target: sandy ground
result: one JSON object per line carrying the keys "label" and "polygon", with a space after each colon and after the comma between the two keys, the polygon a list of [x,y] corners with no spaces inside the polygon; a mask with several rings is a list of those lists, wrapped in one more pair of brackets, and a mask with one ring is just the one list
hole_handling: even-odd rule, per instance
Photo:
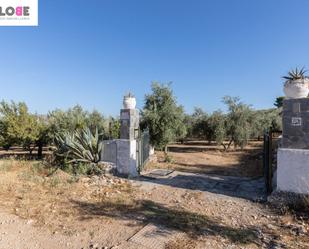
{"label": "sandy ground", "polygon": [[[0,249],[22,249],[51,248],[55,249],[70,248],[74,249],[89,248],[147,249],[147,247],[131,243],[129,239],[148,224],[159,225],[185,234],[180,238],[171,240],[166,244],[165,249],[246,248],[309,248],[308,219],[290,214],[281,215],[265,203],[257,203],[244,198],[235,197],[222,193],[215,193],[202,189],[182,187],[177,184],[163,184],[153,181],[146,181],[142,179],[128,180],[120,178],[107,176],[97,177],[75,177],[60,171],[52,172],[41,163],[28,161],[2,160],[0,166]],[[225,153],[222,161],[226,170],[229,160],[235,160],[232,172],[237,168],[237,162],[242,156],[238,156],[236,151],[235,157],[227,159]],[[190,155],[197,160],[204,156],[212,159],[212,152],[208,153],[203,150],[200,158]],[[187,169],[172,173],[176,176],[190,170],[190,166],[181,165]],[[203,165],[217,165],[221,160],[214,161],[210,159]],[[175,159],[183,157],[182,162],[186,159],[185,153],[173,152],[177,154]],[[158,162],[155,166],[165,168],[166,164]],[[217,153],[214,158],[219,158]],[[177,166],[176,162],[173,167]]]}
{"label": "sandy ground", "polygon": [[[114,204],[111,211],[109,204],[88,202],[82,203],[77,207],[80,211],[71,224],[58,221],[58,225],[69,225],[63,230],[54,230],[34,219],[23,219],[8,212],[0,212],[0,248],[6,249],[13,248],[32,249],[41,248],[52,249],[69,248],[133,248],[148,249],[140,245],[131,244],[127,241],[146,224],[150,223],[163,225],[169,228],[185,232],[186,236],[178,240],[169,242],[165,248],[304,248],[308,248],[309,244],[307,231],[308,223],[305,227],[301,221],[295,221],[292,216],[281,216],[274,213],[264,205],[238,198],[198,191],[191,191],[167,186],[163,187],[157,184],[136,182],[141,191],[133,202],[124,204],[120,203]],[[56,218],[52,211],[49,216]]]}
{"label": "sandy ground", "polygon": [[204,142],[188,142],[185,144],[175,144],[169,146],[169,153],[174,163],[164,163],[164,152],[157,152],[157,156],[160,163],[149,164],[147,168],[167,168],[185,172],[192,172],[199,173],[223,175],[236,176],[255,177],[263,175],[262,152],[262,147],[263,145],[261,141],[250,142],[250,144],[243,151],[239,150],[235,150],[232,148],[227,152],[222,148],[215,145],[209,145]]}

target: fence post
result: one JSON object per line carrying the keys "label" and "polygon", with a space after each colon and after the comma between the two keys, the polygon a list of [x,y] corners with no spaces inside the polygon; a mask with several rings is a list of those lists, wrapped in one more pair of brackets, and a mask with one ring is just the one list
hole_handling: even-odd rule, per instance
{"label": "fence post", "polygon": [[272,128],[270,128],[268,134],[269,139],[268,154],[268,185],[268,193],[269,195],[272,191],[272,167],[273,159],[272,142]]}
{"label": "fence post", "polygon": [[267,194],[270,194],[272,191],[272,159],[273,155],[272,148],[272,130],[271,128],[266,132],[264,134],[264,140],[263,163],[263,167],[265,183]]}

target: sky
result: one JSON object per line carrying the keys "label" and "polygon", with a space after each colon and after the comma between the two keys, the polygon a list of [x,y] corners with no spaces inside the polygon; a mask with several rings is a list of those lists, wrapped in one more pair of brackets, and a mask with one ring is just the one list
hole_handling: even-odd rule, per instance
{"label": "sky", "polygon": [[39,27],[0,27],[0,99],[26,102],[32,112],[43,114],[56,108],[65,109],[79,104],[90,111],[96,109],[107,115],[117,115],[122,105],[123,95],[130,91],[134,93],[137,99],[138,107],[142,108],[145,94],[150,92],[151,82],[156,81],[163,83],[172,82],[172,87],[179,104],[183,105],[187,113],[191,113],[196,105],[210,112],[220,108],[224,110],[222,97],[226,95],[239,96],[244,103],[250,104],[256,109],[272,108],[275,97],[282,95],[283,82],[281,77],[294,67],[309,67],[309,0],[64,0],[39,0]]}

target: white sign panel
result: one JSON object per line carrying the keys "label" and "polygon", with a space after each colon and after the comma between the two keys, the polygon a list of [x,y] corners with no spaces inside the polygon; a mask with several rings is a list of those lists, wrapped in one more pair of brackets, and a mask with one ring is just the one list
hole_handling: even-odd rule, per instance
{"label": "white sign panel", "polygon": [[292,126],[301,126],[302,124],[302,118],[300,117],[292,117],[292,124],[291,122]]}
{"label": "white sign panel", "polygon": [[38,0],[0,0],[0,26],[38,26]]}

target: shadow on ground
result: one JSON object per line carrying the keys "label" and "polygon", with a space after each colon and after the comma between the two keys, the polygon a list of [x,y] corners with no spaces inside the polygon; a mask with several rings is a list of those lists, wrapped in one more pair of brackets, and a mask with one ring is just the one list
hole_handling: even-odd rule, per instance
{"label": "shadow on ground", "polygon": [[205,191],[213,193],[225,195],[233,197],[238,197],[254,201],[265,201],[266,196],[264,178],[252,178],[240,177],[217,175],[211,175],[188,173],[179,172],[175,171],[168,177],[158,177],[152,173],[157,171],[155,170],[151,172],[143,176],[136,179],[142,183],[152,183],[156,184],[172,186],[172,187],[188,189],[193,190]]}
{"label": "shadow on ground", "polygon": [[[163,154],[158,152],[158,162],[149,164],[151,168],[170,168],[179,171],[191,173],[226,175],[234,176],[257,177],[263,175],[263,164],[262,160],[263,156],[263,151],[261,145],[252,146],[242,151],[238,150],[234,150],[227,152],[218,149],[218,147],[211,147],[179,145],[171,145],[169,148],[170,155],[173,160],[173,163],[165,163]],[[228,157],[232,157],[231,161]]]}
{"label": "shadow on ground", "polygon": [[237,164],[231,164],[228,166],[217,165],[201,164],[196,164],[190,165],[185,163],[177,162],[177,164],[174,164],[171,168],[177,171],[190,173],[207,174],[215,175],[236,176],[240,176],[244,174],[240,171],[240,169],[241,165]]}
{"label": "shadow on ground", "polygon": [[201,235],[221,236],[233,242],[243,244],[258,243],[258,239],[254,228],[247,229],[235,228],[220,224],[220,220],[214,220],[204,215],[177,209],[167,207],[149,200],[141,200],[137,201],[134,201],[130,204],[125,204],[117,202],[107,202],[93,203],[77,201],[72,201],[75,208],[79,210],[80,218],[83,219],[93,219],[101,216],[122,219],[138,221],[146,224],[151,223],[157,225],[165,226],[166,228],[175,229],[187,233],[190,237],[194,237]]}

